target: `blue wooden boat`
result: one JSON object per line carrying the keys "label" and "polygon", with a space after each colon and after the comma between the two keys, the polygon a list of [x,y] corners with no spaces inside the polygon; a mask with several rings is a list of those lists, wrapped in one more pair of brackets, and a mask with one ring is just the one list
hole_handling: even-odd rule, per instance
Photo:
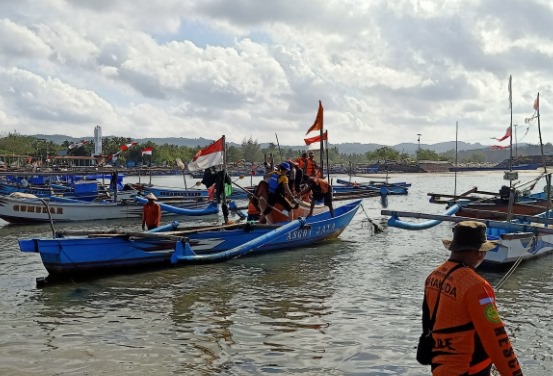
{"label": "blue wooden boat", "polygon": [[[378,192],[385,188],[388,195],[404,195],[408,194],[408,189],[411,184],[404,182],[394,183],[376,182],[374,181],[366,183],[359,183],[341,179],[337,179],[336,182],[345,186],[349,188],[353,188],[361,190],[368,190]],[[333,186],[333,189],[335,189],[339,186]]]}
{"label": "blue wooden boat", "polygon": [[[51,276],[60,276],[103,273],[147,267],[165,267],[180,263],[205,263],[222,261],[248,253],[274,251],[303,246],[338,237],[351,221],[362,203],[360,199],[335,208],[335,216],[331,218],[328,211],[304,219],[270,225],[253,223],[246,223],[209,227],[192,227],[180,230],[160,232],[101,232],[97,233],[91,232],[67,231],[57,232],[55,238],[21,239],[19,245],[21,251],[39,253],[46,269]],[[253,248],[247,249],[255,239],[259,239]]]}
{"label": "blue wooden boat", "polygon": [[[513,214],[511,221],[484,220],[476,218],[453,216],[459,211],[460,205],[456,204],[449,208],[445,213],[440,215],[420,213],[381,210],[382,215],[389,215],[388,226],[409,230],[423,230],[436,226],[444,221],[453,222],[459,222],[467,220],[474,220],[484,222],[487,227],[487,239],[497,241],[497,247],[487,252],[482,266],[496,268],[510,266],[516,263],[553,253],[553,228],[548,226],[553,225],[552,213],[545,212],[538,216],[520,215]],[[420,222],[404,221],[400,217],[407,217],[427,220]]]}

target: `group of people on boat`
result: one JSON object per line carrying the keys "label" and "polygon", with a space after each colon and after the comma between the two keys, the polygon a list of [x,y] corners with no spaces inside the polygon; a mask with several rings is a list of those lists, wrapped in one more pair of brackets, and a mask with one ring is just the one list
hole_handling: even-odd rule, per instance
{"label": "group of people on boat", "polygon": [[[248,207],[248,214],[247,221],[253,221],[258,220],[262,223],[267,222],[267,216],[275,209],[275,205],[279,204],[282,208],[288,212],[288,220],[294,219],[293,210],[298,208],[303,200],[310,201],[310,208],[308,216],[313,215],[314,208],[316,203],[322,201],[324,205],[328,207],[332,218],[334,215],[332,200],[332,190],[327,180],[322,177],[318,166],[314,158],[314,154],[311,150],[309,153],[305,152],[295,160],[282,161],[273,171],[269,171],[262,182],[257,186],[255,192],[249,195],[250,201]],[[262,211],[260,204],[260,187],[264,182],[266,182],[268,191],[266,206]]]}

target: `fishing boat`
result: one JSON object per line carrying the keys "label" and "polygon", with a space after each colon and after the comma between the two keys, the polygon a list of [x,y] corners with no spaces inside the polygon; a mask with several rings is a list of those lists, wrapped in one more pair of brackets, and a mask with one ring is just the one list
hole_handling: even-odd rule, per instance
{"label": "fishing boat", "polygon": [[[380,192],[383,188],[387,190],[387,194],[392,195],[404,195],[408,194],[408,189],[410,186],[410,184],[405,182],[391,183],[383,181],[358,182],[353,182],[346,180],[340,179],[336,179],[336,182],[344,186],[361,190],[367,190],[376,192]],[[339,186],[334,185],[332,189],[339,189]]]}
{"label": "fishing boat", "polygon": [[[485,171],[500,171],[505,170],[505,167],[501,165],[497,165],[495,166],[462,166],[450,167],[449,170],[451,172],[464,172]],[[510,170],[518,171],[525,170],[536,170],[541,166],[537,163],[529,163],[527,164],[519,164],[510,166]]]}
{"label": "fishing boat", "polygon": [[457,203],[461,204],[461,208],[457,213],[457,215],[479,219],[491,219],[504,220],[508,218],[508,213],[524,215],[537,215],[549,209],[548,206],[547,195],[543,192],[538,192],[532,193],[528,190],[522,190],[512,189],[505,185],[497,192],[482,191],[475,187],[459,195],[453,195],[433,193],[428,193],[430,203],[444,204],[448,207]]}
{"label": "fishing boat", "polygon": [[[19,224],[57,222],[92,221],[97,220],[142,218],[142,206],[145,200],[128,191],[121,191],[116,199],[97,202],[88,202],[53,196],[46,198],[42,198],[17,192],[7,196],[0,196],[0,218],[12,224]],[[180,215],[195,216],[216,214],[218,210],[217,203],[208,203],[204,206],[196,209],[182,208],[162,203],[163,215]]]}
{"label": "fishing boat", "polygon": [[[430,228],[444,222],[459,222],[469,220],[481,221],[487,225],[487,239],[497,241],[497,246],[492,250],[487,252],[483,263],[484,267],[502,267],[509,266],[517,262],[524,261],[548,254],[553,253],[553,227],[546,227],[553,226],[552,213],[544,213],[539,216],[512,215],[513,221],[482,220],[469,217],[453,216],[460,210],[460,205],[454,205],[441,215],[399,211],[382,210],[381,213],[390,217],[388,221],[388,226],[409,230],[422,230]],[[411,222],[403,220],[399,217],[424,219],[424,222]]]}
{"label": "fishing boat", "polygon": [[[274,251],[304,246],[335,238],[339,236],[349,224],[361,205],[361,201],[357,200],[340,206],[334,209],[334,217],[327,211],[303,219],[273,224],[243,223],[209,227],[192,227],[161,232],[125,232],[63,231],[55,232],[55,237],[51,239],[19,239],[19,247],[22,252],[39,253],[45,268],[51,276],[67,276],[110,272],[148,267],[166,267],[176,264],[205,263],[222,261],[248,253]],[[257,243],[250,245],[257,239]]]}

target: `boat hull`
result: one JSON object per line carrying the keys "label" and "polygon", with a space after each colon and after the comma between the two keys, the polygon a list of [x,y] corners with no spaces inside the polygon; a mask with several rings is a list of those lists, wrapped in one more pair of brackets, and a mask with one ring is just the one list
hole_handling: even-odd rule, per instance
{"label": "boat hull", "polygon": [[503,232],[498,235],[497,229],[488,228],[488,240],[498,240],[498,246],[492,250],[487,252],[484,260],[483,265],[488,267],[509,266],[521,259],[524,261],[553,253],[553,234],[538,234],[531,232]]}
{"label": "boat hull", "polygon": [[[44,239],[24,239],[19,241],[20,249],[24,252],[36,252],[40,254],[43,263],[50,275],[57,276],[78,275],[94,273],[107,273],[122,270],[142,269],[146,267],[172,266],[171,258],[179,242],[174,240],[175,232],[171,232],[173,238],[131,238],[124,236],[87,237]],[[305,226],[285,232],[251,252],[253,254],[299,247],[338,237],[351,221],[362,203],[358,200],[335,208],[335,217],[331,218],[328,211],[305,219]],[[199,229],[183,233],[189,240],[189,244],[193,252],[199,255],[208,255],[232,249],[268,233],[282,225],[277,224],[273,225],[246,224],[236,228],[203,231]]]}

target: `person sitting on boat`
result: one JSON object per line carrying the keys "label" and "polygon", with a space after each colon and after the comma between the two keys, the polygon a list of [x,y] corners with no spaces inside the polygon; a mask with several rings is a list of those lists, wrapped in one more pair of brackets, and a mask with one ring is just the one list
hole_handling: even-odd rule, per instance
{"label": "person sitting on boat", "polygon": [[[501,375],[523,375],[522,371],[504,325],[497,310],[494,289],[486,280],[475,271],[484,259],[487,252],[497,247],[495,242],[487,241],[485,224],[475,221],[462,221],[453,228],[453,240],[443,240],[443,244],[450,252],[449,259],[439,266],[426,278],[422,311],[423,333],[430,333],[433,339],[433,345],[429,349],[433,376],[468,375],[489,376],[493,363]],[[418,355],[417,359],[424,365],[428,360],[424,359],[422,363]]]}
{"label": "person sitting on boat", "polygon": [[161,208],[159,204],[155,202],[157,198],[153,193],[149,193],[146,197],[148,201],[143,207],[142,226],[142,230],[148,229],[149,230],[159,227],[161,223]]}
{"label": "person sitting on boat", "polygon": [[315,202],[323,200],[324,205],[328,206],[331,217],[334,217],[332,190],[326,179],[313,176],[308,176],[308,183],[307,187],[300,192],[299,195],[300,198],[306,194],[312,192],[310,211],[308,217],[312,215],[314,210]]}
{"label": "person sitting on boat", "polygon": [[247,219],[246,219],[248,222],[253,221],[259,221],[261,212],[259,206],[259,199],[258,195],[259,189],[259,185],[257,185],[255,189],[253,194],[248,194],[249,201],[247,211]]}
{"label": "person sitting on boat", "polygon": [[[286,175],[290,170],[290,164],[287,162],[283,162],[279,165],[279,169],[270,176],[268,184],[268,207],[260,214],[260,222],[265,223],[266,221],[266,216],[273,210],[273,206],[277,203],[281,204],[289,213],[289,219],[293,220],[292,206],[286,197],[286,194],[293,199],[293,195],[288,184],[288,179]],[[297,208],[297,203],[295,207]]]}

